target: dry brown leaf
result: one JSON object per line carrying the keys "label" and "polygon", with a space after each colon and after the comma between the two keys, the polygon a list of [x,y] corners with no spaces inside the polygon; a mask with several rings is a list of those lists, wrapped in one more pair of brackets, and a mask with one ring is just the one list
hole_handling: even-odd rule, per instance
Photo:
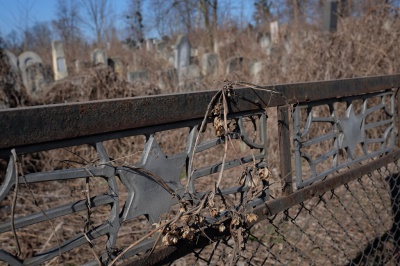
{"label": "dry brown leaf", "polygon": [[257,221],[258,217],[256,214],[252,213],[248,214],[247,214],[246,218],[249,223],[254,222],[252,221]]}

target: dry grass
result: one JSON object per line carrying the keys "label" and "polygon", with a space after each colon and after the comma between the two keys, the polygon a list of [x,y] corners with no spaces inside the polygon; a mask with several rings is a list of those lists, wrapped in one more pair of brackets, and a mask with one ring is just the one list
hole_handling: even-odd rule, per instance
{"label": "dry grass", "polygon": [[[259,85],[323,80],[395,73],[400,72],[399,52],[397,48],[400,35],[400,18],[376,14],[357,18],[347,18],[342,20],[338,31],[332,34],[319,32],[311,28],[298,33],[298,43],[292,41],[292,51],[288,54],[281,46],[276,48],[273,56],[268,56],[261,51],[254,32],[248,31],[241,32],[234,29],[222,30],[218,34],[221,40],[231,40],[221,49],[218,77],[204,77],[197,86],[198,89],[222,88],[219,81],[223,79],[253,81],[246,68],[227,76],[224,73],[224,63],[227,58],[234,56],[242,56],[250,60],[256,59],[263,62],[264,68],[258,81]],[[0,89],[0,101],[10,107],[94,100],[173,92],[177,88],[171,88],[161,91],[157,87],[156,68],[168,68],[168,64],[160,58],[155,59],[151,53],[136,51],[127,51],[115,44],[109,53],[110,57],[120,57],[130,62],[134,59],[133,70],[150,70],[151,81],[132,85],[121,79],[107,67],[97,66],[76,74],[71,74],[68,79],[55,83],[44,91],[42,96],[35,99],[27,97],[23,89],[19,92],[13,90],[15,84],[22,84],[20,78],[14,75],[0,50]],[[282,249],[285,244],[282,239],[287,234],[293,234],[296,243],[301,242],[301,233],[305,231],[316,239],[314,242],[322,245],[323,252],[329,249],[329,244],[334,242],[325,241],[326,235],[323,231],[313,232],[314,228],[318,227],[318,219],[308,217],[304,211],[296,222],[302,226],[290,225],[286,227],[279,224],[284,220],[277,218],[281,234],[276,231],[272,225],[274,221],[264,223],[253,228],[255,236],[249,240],[249,250],[259,251],[275,248],[282,259],[306,265],[308,260],[299,258],[286,258]],[[40,211],[39,207],[44,209],[85,198],[85,180],[75,180],[63,182],[49,182],[29,186],[34,192],[37,204],[33,200],[28,188],[22,186],[19,194],[16,213],[20,215]],[[37,225],[18,231],[23,252],[22,257],[28,257],[52,245],[82,231],[87,218],[84,212]],[[26,156],[22,159],[25,173],[69,168],[72,164],[65,162],[80,160],[83,165],[87,165],[95,159],[94,151],[84,147],[74,147],[67,150],[63,149],[44,152]],[[144,136],[137,136],[117,140],[107,141],[104,145],[113,159],[121,158],[115,165],[138,163],[144,144]],[[269,167],[273,174],[272,187],[272,196],[279,197],[281,185],[278,176],[278,151],[276,111],[268,109],[268,127]],[[122,226],[117,247],[126,247],[144,235],[151,228],[142,216]],[[181,146],[174,144],[186,141],[188,129],[161,132],[156,136],[165,154],[174,154],[182,150]],[[93,259],[90,247],[86,245],[65,254],[49,264],[80,264]],[[200,154],[196,159],[198,166],[221,160],[224,152],[220,147],[210,154]],[[90,189],[92,195],[104,193],[106,186],[104,179],[93,177]],[[13,253],[14,247],[12,232],[0,235],[1,248]],[[233,182],[238,182],[242,169],[225,173],[233,178],[222,179],[221,187],[231,187]],[[92,216],[93,222],[97,224],[106,219],[109,213],[109,208],[100,208],[95,210]],[[1,204],[1,221],[10,216],[12,196],[8,196]],[[303,245],[304,251],[315,255],[322,250],[306,239]],[[358,230],[371,231],[383,218],[378,215],[372,223],[359,225]],[[340,232],[337,239],[346,238],[343,230],[336,225],[332,225],[331,220],[325,219],[332,232]],[[354,239],[349,243],[345,243],[344,249],[358,241],[365,242],[361,232],[352,232]],[[200,189],[211,190],[210,178],[198,183]],[[104,238],[95,243],[94,250],[99,255],[106,240]],[[200,33],[189,37],[193,43],[205,43]],[[283,29],[282,42],[285,38],[293,40],[295,35],[287,29]],[[331,201],[332,209],[343,215],[344,211],[336,202]],[[322,254],[329,261],[342,263],[346,260],[342,257],[335,258]],[[356,196],[350,196],[343,191],[339,191],[352,205]],[[348,214],[342,225],[350,227],[354,222]],[[314,211],[316,216],[321,215],[327,208],[321,206]],[[127,193],[120,183],[121,204]],[[268,247],[259,248],[257,239],[267,239],[262,243]],[[177,263],[183,265],[196,259],[192,257]],[[229,151],[228,158],[234,158],[238,156],[237,152]],[[214,132],[207,128],[204,138],[212,136]],[[256,255],[255,264],[261,263],[264,258]],[[5,171],[5,160],[2,161],[1,173]],[[229,261],[229,253],[220,256]],[[387,188],[379,187],[383,195]],[[363,190],[359,194],[363,196],[369,194]],[[356,205],[352,210],[357,211],[360,205]],[[290,212],[295,214],[297,208],[293,208]],[[382,227],[386,230],[389,226],[385,223]],[[353,216],[364,216],[363,212]],[[272,259],[268,258],[269,263],[273,263]],[[310,206],[316,202],[308,202]],[[58,238],[53,235],[55,230]],[[326,194],[326,200],[330,200]]]}

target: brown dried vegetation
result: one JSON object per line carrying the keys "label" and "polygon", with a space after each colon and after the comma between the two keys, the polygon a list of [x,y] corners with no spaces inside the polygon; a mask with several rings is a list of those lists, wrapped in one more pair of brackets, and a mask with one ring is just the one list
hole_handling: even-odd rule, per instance
{"label": "brown dried vegetation", "polygon": [[[258,81],[259,85],[334,79],[395,73],[400,72],[398,42],[400,35],[400,19],[396,16],[381,16],[379,13],[358,18],[347,18],[340,21],[340,29],[335,33],[324,33],[311,29],[297,33],[301,41],[292,44],[292,50],[289,55],[282,47],[277,46],[272,57],[261,52],[254,35],[250,32],[221,32],[221,40],[226,35],[234,39],[220,54],[221,62],[234,55],[239,55],[263,61],[264,68]],[[9,107],[95,100],[165,93],[175,90],[160,91],[155,82],[131,84],[121,79],[109,67],[97,66],[55,83],[45,90],[39,100],[28,99],[23,90],[15,91],[15,83],[22,84],[18,76],[14,75],[0,49],[0,89],[0,102],[4,102]],[[89,221],[85,214],[77,214],[70,217],[53,221],[51,225],[43,223],[43,227],[31,227],[18,233],[22,243],[23,257],[30,256],[60,241],[53,236],[53,231],[57,231],[61,240],[71,233],[83,232],[83,225]],[[32,200],[28,190],[23,191],[17,205],[19,214],[30,213],[39,206],[43,208],[60,204],[66,199],[81,199],[86,197],[87,190],[84,182],[67,181],[64,185],[54,182],[46,182],[43,186],[31,185],[30,189],[34,190],[39,201]],[[194,229],[187,225],[191,222],[201,224],[200,210],[207,208],[208,215],[215,217],[227,207],[220,202],[215,202],[212,193],[208,199],[192,209],[182,205],[182,211],[175,212],[180,216],[169,215],[169,222],[178,216],[177,221],[162,229],[163,235],[160,242],[165,245],[174,245],[181,238],[193,239]],[[85,147],[75,147],[69,150],[43,152],[23,158],[22,162],[29,171],[49,170],[71,167],[74,161],[79,161],[78,165],[90,165],[94,159],[93,151],[87,152]],[[116,152],[119,158],[134,157],[129,160],[134,162],[139,159],[143,141],[138,136],[107,142],[105,147]],[[122,228],[118,246],[126,247],[138,240],[144,235],[142,228],[152,230],[143,218],[138,219]],[[223,75],[224,67],[220,65],[218,78],[204,77],[201,83],[202,89],[221,88],[221,83],[214,81],[223,79],[253,81],[246,71],[239,71],[228,76]],[[235,243],[240,249],[243,242],[240,228],[244,222],[256,222],[258,217],[253,213],[232,213],[231,231],[235,238]],[[223,102],[213,106],[216,117],[214,121],[215,132],[208,132],[204,134],[215,134],[219,137],[234,129],[234,125],[229,123],[224,116]],[[93,258],[87,246],[61,256],[59,263],[82,263]],[[248,182],[249,187],[259,188],[262,180],[276,181],[276,187],[281,188],[271,166],[257,173],[257,180],[238,180],[238,184]],[[151,62],[148,54],[144,54],[137,64],[151,71],[155,76],[155,68],[161,60]],[[271,148],[270,161],[276,162],[276,132],[269,128]],[[97,180],[91,183],[90,191],[93,195],[105,190],[106,185]],[[108,209],[95,211],[91,219],[96,222],[107,217]],[[167,136],[162,136],[160,142],[179,141],[181,137],[180,132]],[[13,247],[12,233],[1,235],[2,242]],[[293,32],[283,28],[282,41],[289,37],[293,38]],[[202,36],[189,36],[192,43],[203,42]],[[94,251],[101,255],[101,248],[104,242],[100,244],[94,243]],[[170,154],[176,152],[173,145],[165,146],[169,149],[163,152]],[[222,222],[219,226],[219,232],[228,230]],[[10,214],[9,210],[2,206],[4,217]],[[221,185],[227,185],[233,181],[223,180]],[[269,119],[276,120],[273,113]],[[84,250],[86,255],[78,256]],[[212,156],[203,160],[208,162]],[[30,243],[38,243],[32,247]],[[8,197],[6,203],[12,200]]]}

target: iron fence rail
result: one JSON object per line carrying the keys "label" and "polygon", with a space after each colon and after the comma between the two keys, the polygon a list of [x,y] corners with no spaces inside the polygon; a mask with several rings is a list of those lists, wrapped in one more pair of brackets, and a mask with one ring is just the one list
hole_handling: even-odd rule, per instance
{"label": "iron fence rail", "polygon": [[[81,103],[71,103],[0,110],[0,125],[2,129],[0,137],[0,155],[5,156],[7,149],[16,148],[17,153],[22,146],[72,139],[76,139],[86,137],[98,137],[103,140],[120,136],[133,133],[123,132],[135,129],[160,126],[170,123],[180,123],[190,120],[202,119],[209,103],[217,91],[205,91],[171,95],[165,95],[96,101]],[[349,96],[386,90],[392,88],[397,88],[400,83],[400,75],[385,76],[305,83],[258,87],[259,89],[249,87],[235,89],[235,94],[244,100],[236,102],[232,101],[228,103],[229,112],[241,112],[283,105]],[[283,97],[278,94],[271,94],[268,89],[282,93]]]}
{"label": "iron fence rail", "polygon": [[[259,87],[253,86],[231,90],[226,102],[230,131],[207,140],[198,138],[203,122],[215,128],[217,103],[212,100],[222,92],[213,91],[52,105],[0,110],[0,156],[7,164],[0,186],[0,207],[4,207],[18,197],[18,184],[29,186],[36,183],[86,180],[85,198],[66,203],[30,214],[22,214],[16,217],[14,211],[0,222],[0,233],[18,239],[18,230],[26,227],[86,211],[85,230],[46,248],[22,258],[11,253],[10,246],[0,249],[0,260],[13,264],[39,265],[88,243],[95,254],[92,242],[106,236],[106,242],[95,259],[85,265],[108,264],[117,258],[128,259],[127,265],[162,265],[186,256],[189,262],[211,264],[220,260],[232,263],[261,264],[289,264],[295,261],[300,265],[324,263],[334,264],[338,262],[353,265],[380,257],[379,262],[395,257],[400,249],[396,227],[400,220],[398,194],[400,104],[398,90],[400,86],[400,74],[376,77]],[[173,243],[153,249],[159,241],[158,237],[147,238],[122,253],[117,244],[123,226],[144,214],[150,223],[157,223],[176,203],[189,202],[205,207],[205,198],[210,196],[209,188],[204,188],[217,174],[242,166],[242,183],[227,182],[227,187],[215,190],[215,196],[219,201],[236,200],[230,210],[219,210],[216,215],[202,215],[203,222],[193,222],[194,237],[187,239],[178,239]],[[22,155],[37,157],[34,153],[85,144],[93,147],[95,160],[89,165],[27,173],[23,164]],[[271,170],[266,130],[268,115],[266,109],[277,110],[279,152],[277,176],[275,181],[282,184],[277,194],[272,191],[273,180],[263,180],[258,186],[251,180],[262,171]],[[130,165],[116,165],[104,143],[109,140],[141,135],[146,136],[140,161]],[[353,243],[358,241],[348,228],[349,223],[340,221],[332,209],[339,209],[358,229],[364,232],[365,249],[358,247],[351,254],[335,240],[330,228],[339,228]],[[160,145],[159,131],[188,129],[184,150],[167,156]],[[238,145],[235,151],[235,158],[193,166],[192,161],[195,154],[212,155],[217,147],[227,145],[236,141]],[[374,231],[370,237],[356,215],[366,219],[367,227],[375,225],[376,221],[369,217],[369,211],[380,220],[379,207],[375,201],[384,206],[393,226],[382,231]],[[334,164],[324,164],[317,175],[315,168],[321,159],[310,159],[305,148],[325,141],[329,147],[320,157],[332,157]],[[319,234],[309,233],[309,222],[326,231],[322,238],[330,238],[344,257],[334,258],[325,247],[318,248]],[[109,206],[108,215],[97,225],[90,224],[91,211],[102,206]],[[101,194],[89,195],[89,182],[92,178],[96,184],[105,183],[106,190]],[[313,129],[313,122],[325,122],[333,133],[322,132],[318,126]],[[299,256],[298,261],[290,259],[281,252],[283,247]],[[254,213],[253,219],[242,218],[242,222],[234,222],[237,216]],[[379,110],[380,114],[365,125],[367,115]],[[373,199],[366,190],[380,186]],[[338,103],[345,103],[344,115],[339,115]],[[360,194],[368,199],[371,208],[364,207]],[[297,177],[293,179],[292,161],[295,157]],[[260,235],[252,229],[261,224],[265,226]],[[247,198],[256,185],[261,189],[251,198]],[[333,219],[327,220],[314,212],[324,212]],[[373,128],[370,139],[359,137]],[[181,180],[183,171],[187,178],[187,190]],[[361,213],[354,213],[348,208],[352,203]],[[381,249],[392,252],[391,256],[378,254]],[[331,113],[319,115],[327,105]],[[303,139],[305,133],[314,130],[309,139]],[[320,250],[313,258],[307,251]],[[349,185],[357,181],[364,184],[360,187]],[[380,169],[385,169],[388,179],[383,176]],[[121,198],[123,189],[127,192],[126,198]],[[363,145],[359,151],[355,150],[355,145]],[[301,247],[302,235],[307,239]],[[311,164],[311,171],[302,169]],[[374,145],[366,148],[364,141]],[[354,111],[359,101],[360,111]],[[340,155],[343,164],[337,164]],[[378,179],[374,179],[372,173],[377,173]],[[305,118],[300,115],[304,108]],[[246,148],[247,154],[239,153]],[[226,247],[233,253],[226,253]],[[269,254],[259,254],[263,250]],[[358,151],[361,155],[355,158]]]}

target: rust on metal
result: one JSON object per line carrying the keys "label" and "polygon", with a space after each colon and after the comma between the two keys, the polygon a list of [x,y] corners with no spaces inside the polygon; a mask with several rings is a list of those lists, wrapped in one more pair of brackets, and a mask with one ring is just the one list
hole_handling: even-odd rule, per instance
{"label": "rust on metal", "polygon": [[[203,117],[209,103],[216,91],[199,92],[180,94],[95,101],[80,103],[73,103],[10,109],[0,111],[0,150],[8,148],[89,136],[150,126],[154,126],[194,119],[199,119]],[[266,86],[261,89],[243,88],[235,89],[235,94],[229,104],[230,113],[254,110],[304,101],[313,101],[340,96],[347,96],[388,89],[400,86],[400,75],[386,76],[319,82]],[[277,93],[272,93],[267,90],[274,90],[282,93],[284,97]]]}

